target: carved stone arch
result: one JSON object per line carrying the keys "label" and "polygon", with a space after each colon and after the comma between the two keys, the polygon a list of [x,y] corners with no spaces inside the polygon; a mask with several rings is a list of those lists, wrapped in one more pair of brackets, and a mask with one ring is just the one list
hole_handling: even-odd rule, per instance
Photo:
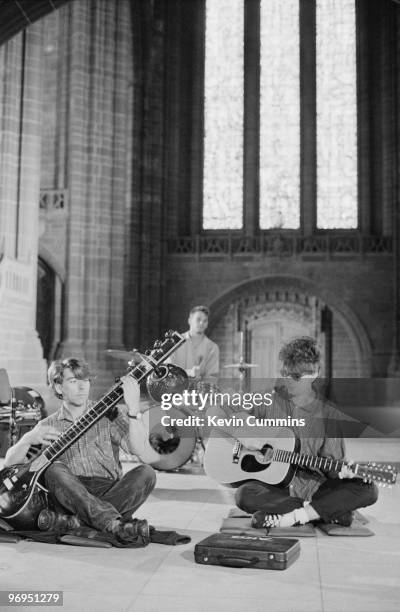
{"label": "carved stone arch", "polygon": [[38,253],[39,258],[41,258],[47,265],[53,269],[55,273],[59,278],[63,284],[65,280],[65,268],[60,262],[58,258],[54,255],[52,253],[47,247],[39,242]]}
{"label": "carved stone arch", "polygon": [[43,351],[44,358],[49,361],[55,358],[62,335],[62,321],[64,284],[65,278],[65,270],[56,257],[43,245],[39,244],[38,255],[37,291],[36,312],[36,329],[39,336]]}
{"label": "carved stone arch", "polygon": [[[311,316],[311,311],[320,312],[323,306],[327,306],[330,310],[347,335],[354,349],[355,359],[354,369],[348,376],[367,377],[371,376],[372,360],[372,345],[366,330],[355,313],[340,296],[321,286],[308,278],[281,274],[283,275],[267,275],[239,283],[218,297],[211,305],[212,316],[210,323],[210,332],[214,331],[224,315],[233,320],[238,306],[243,305],[246,309],[248,318],[249,307],[256,318],[257,312],[264,313],[269,309],[290,308],[306,317]],[[315,324],[320,324],[316,319]],[[236,325],[233,321],[232,328]]]}

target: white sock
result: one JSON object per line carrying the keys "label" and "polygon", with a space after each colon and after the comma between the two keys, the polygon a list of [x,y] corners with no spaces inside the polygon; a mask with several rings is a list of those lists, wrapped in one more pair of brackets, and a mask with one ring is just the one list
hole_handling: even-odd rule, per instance
{"label": "white sock", "polygon": [[302,525],[306,523],[310,520],[306,511],[304,508],[300,508],[285,514],[281,516],[279,523],[279,527],[289,527],[294,525],[298,523]]}
{"label": "white sock", "polygon": [[304,502],[304,509],[308,517],[308,521],[312,521],[320,519],[320,515],[318,513],[309,502]]}

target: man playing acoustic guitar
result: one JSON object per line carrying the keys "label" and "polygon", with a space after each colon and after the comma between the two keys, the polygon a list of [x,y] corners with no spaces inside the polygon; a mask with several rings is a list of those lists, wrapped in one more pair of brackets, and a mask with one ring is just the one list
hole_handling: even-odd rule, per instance
{"label": "man playing acoustic guitar", "polygon": [[[298,467],[295,475],[289,487],[282,488],[254,480],[241,485],[236,492],[236,503],[239,508],[253,515],[252,526],[258,528],[285,527],[321,520],[327,523],[334,522],[344,526],[351,525],[354,510],[371,505],[377,500],[377,487],[356,477],[349,467],[343,466],[339,473],[332,471],[326,472],[306,467]],[[315,340],[309,337],[300,337],[286,344],[280,352],[279,357],[282,362],[282,378],[284,382],[283,390],[274,392],[273,405],[257,415],[272,417],[288,417],[304,419],[305,427],[292,427],[295,434],[301,441],[301,453],[343,461],[345,456],[345,450],[340,423],[343,416],[330,404],[317,396],[312,385],[319,375],[320,355]],[[262,442],[253,438],[239,439],[248,449],[255,450],[262,448]]]}
{"label": "man playing acoustic guitar", "polygon": [[[148,465],[141,465],[123,475],[119,455],[119,446],[142,457],[153,450],[149,447],[148,438],[139,410],[139,385],[131,376],[121,379],[127,411],[117,405],[112,415],[101,418],[78,440],[63,452],[44,472],[44,483],[48,490],[50,500],[58,511],[73,513],[68,523],[69,530],[82,524],[113,534],[122,544],[145,546],[150,540],[148,521],[131,518],[133,513],[141,506],[154,488],[156,478],[153,468]],[[6,454],[5,466],[24,462],[35,447],[40,446],[42,450],[51,444],[91,407],[89,397],[91,374],[86,363],[78,359],[71,358],[51,363],[48,373],[49,382],[57,397],[63,400],[60,409],[37,424],[35,428],[25,434]]]}

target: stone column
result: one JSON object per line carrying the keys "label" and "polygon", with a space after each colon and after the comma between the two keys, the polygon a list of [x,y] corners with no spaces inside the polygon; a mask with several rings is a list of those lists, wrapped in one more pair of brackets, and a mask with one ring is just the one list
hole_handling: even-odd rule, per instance
{"label": "stone column", "polygon": [[400,86],[399,82],[400,76],[400,43],[399,39],[400,29],[400,6],[395,6],[392,22],[395,34],[392,40],[395,40],[393,61],[394,71],[393,77],[394,87],[393,96],[395,101],[394,120],[392,128],[393,128],[395,144],[394,153],[394,180],[395,188],[392,194],[393,203],[392,208],[393,264],[393,335],[392,352],[388,370],[389,376],[400,377],[400,150]]}
{"label": "stone column", "polygon": [[43,39],[42,23],[38,22],[0,48],[0,68],[2,73],[0,95],[0,112],[2,119],[2,138],[0,142],[0,170],[1,174],[0,191],[0,253],[0,366],[7,370],[12,386],[29,385],[40,391],[45,388],[46,363],[43,358],[43,351],[35,328],[39,209],[41,135],[41,102],[43,67],[42,57]]}
{"label": "stone column", "polygon": [[95,382],[99,388],[106,387],[112,377],[112,370],[121,365],[107,360],[103,350],[110,347],[121,348],[123,343],[124,263],[127,218],[126,208],[131,206],[131,186],[126,160],[130,158],[131,135],[128,129],[131,115],[132,62],[129,0],[116,3],[100,0],[94,3],[78,0],[63,9],[69,13],[61,17],[70,24],[66,34],[65,60],[68,64],[66,111],[62,116],[65,123],[58,128],[67,133],[66,149],[60,152],[66,166],[66,186],[69,194],[68,239],[66,267],[63,341],[60,350],[60,356],[76,356],[88,360],[99,374]]}

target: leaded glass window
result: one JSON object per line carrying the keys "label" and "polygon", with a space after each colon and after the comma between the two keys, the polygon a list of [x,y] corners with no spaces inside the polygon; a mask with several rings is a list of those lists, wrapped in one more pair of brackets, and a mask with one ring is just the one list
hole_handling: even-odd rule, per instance
{"label": "leaded glass window", "polygon": [[242,228],[243,210],[243,41],[244,19],[244,0],[207,0],[206,5],[205,83],[205,106],[204,115],[205,125],[204,148],[203,221],[203,229],[238,229]]}
{"label": "leaded glass window", "polygon": [[[260,195],[257,210],[252,219],[257,218],[260,229],[297,229],[301,226],[300,211],[300,106],[302,102],[300,87],[300,36],[299,13],[301,0],[260,0],[260,90],[249,93],[260,97],[260,134],[259,163]],[[355,0],[316,0],[316,83],[317,173],[316,202],[304,202],[304,206],[316,207],[317,229],[350,229],[358,226],[357,159],[356,53]],[[243,225],[244,91],[244,0],[206,0],[204,177],[203,184],[203,229],[241,229]],[[303,136],[308,125],[302,125]]]}
{"label": "leaded glass window", "polygon": [[300,127],[299,56],[299,0],[261,0],[260,28],[261,60],[260,89],[260,229],[281,228],[298,228],[300,224],[300,205],[299,198],[300,176]]}
{"label": "leaded glass window", "polygon": [[317,40],[316,52],[317,84],[317,227],[329,229],[340,228],[356,228],[358,224],[357,183],[357,131],[356,108],[356,53],[355,0],[317,0],[316,8]]}

